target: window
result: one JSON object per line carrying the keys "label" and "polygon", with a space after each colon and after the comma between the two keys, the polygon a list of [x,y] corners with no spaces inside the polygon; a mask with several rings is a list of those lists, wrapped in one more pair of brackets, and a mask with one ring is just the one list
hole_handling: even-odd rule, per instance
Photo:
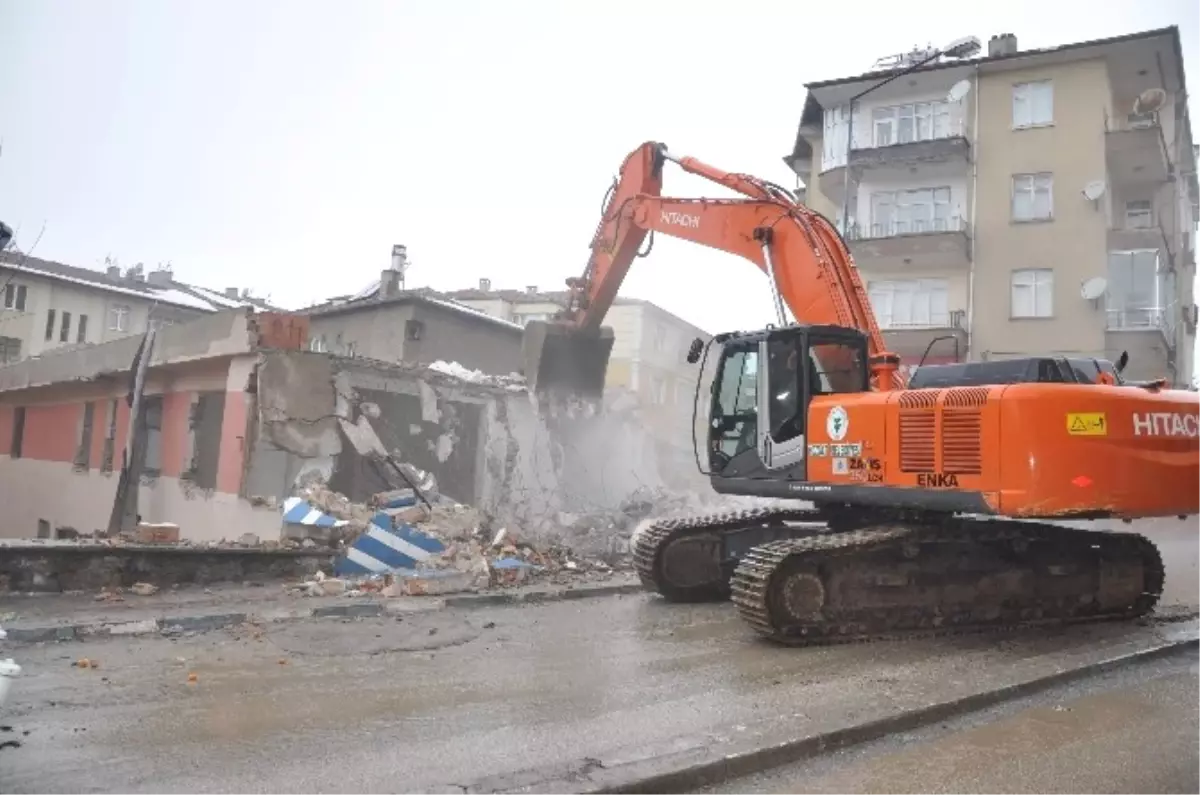
{"label": "window", "polygon": [[873,146],[880,147],[946,138],[951,134],[950,104],[943,101],[936,101],[875,108],[871,114]]}
{"label": "window", "polygon": [[79,319],[76,342],[81,343],[86,343],[86,338],[88,316],[80,314]]}
{"label": "window", "polygon": [[47,320],[46,322],[44,339],[48,341],[52,340],[55,326],[55,319],[56,313],[54,309],[49,309],[47,315]]}
{"label": "window", "polygon": [[1015,318],[1047,318],[1053,316],[1053,271],[1049,269],[1024,269],[1013,271],[1011,279],[1011,316]]}
{"label": "window", "polygon": [[1153,224],[1153,215],[1152,202],[1147,200],[1126,201],[1125,220],[1125,229],[1144,229],[1151,228]]}
{"label": "window", "polygon": [[5,364],[18,361],[21,357],[21,350],[22,342],[20,338],[0,336],[0,364]]}
{"label": "window", "polygon": [[[405,340],[418,341],[423,338],[424,326],[424,322],[417,320],[407,320],[405,323]],[[324,344],[324,336],[321,339],[322,347]]]}
{"label": "window", "polygon": [[724,350],[711,419],[712,442],[710,448],[715,455],[710,460],[714,470],[719,471],[725,467],[722,458],[726,460],[757,447],[757,381],[758,351],[756,345]]}
{"label": "window", "polygon": [[24,311],[26,307],[27,295],[27,285],[15,284],[10,282],[5,286],[4,295],[4,308],[19,311]]}
{"label": "window", "polygon": [[654,328],[653,343],[655,351],[663,351],[667,348],[668,333],[665,325],[661,323],[656,323]]}
{"label": "window", "polygon": [[952,228],[951,207],[951,194],[949,186],[911,190],[878,192],[871,194],[872,223],[869,237],[875,238],[906,234],[942,231]]}
{"label": "window", "polygon": [[24,406],[19,406],[14,409],[13,416],[13,425],[10,443],[10,457],[14,459],[20,458],[22,454],[23,442],[23,434],[25,426],[25,417],[26,411]]}
{"label": "window", "polygon": [[948,327],[950,323],[948,304],[948,279],[916,279],[912,280],[874,281],[868,285],[868,293],[880,326],[884,328],[929,327]]}
{"label": "window", "polygon": [[128,330],[129,326],[130,308],[125,305],[113,305],[109,311],[109,330],[122,332]]}
{"label": "window", "polygon": [[1012,127],[1016,129],[1049,125],[1053,123],[1053,84],[1049,80],[1016,84],[1013,88],[1012,112],[1013,116]]}
{"label": "window", "polygon": [[115,452],[115,444],[117,428],[117,399],[112,399],[109,403],[106,413],[106,430],[103,442],[100,472],[110,473],[113,471]]}
{"label": "window", "polygon": [[1013,175],[1012,217],[1014,221],[1050,220],[1053,216],[1053,175],[1049,173]]}
{"label": "window", "polygon": [[95,403],[89,401],[84,404],[84,409],[80,419],[79,438],[74,459],[74,468],[78,471],[86,471],[89,467],[95,407]]}
{"label": "window", "polygon": [[547,321],[551,316],[547,313],[514,313],[514,322],[522,326],[526,325],[532,321]]}
{"label": "window", "polygon": [[1109,328],[1152,328],[1162,326],[1164,319],[1164,306],[1169,300],[1170,293],[1167,288],[1165,272],[1160,272],[1160,257],[1157,249],[1114,251],[1109,253],[1108,273],[1109,285],[1106,297],[1108,324]]}
{"label": "window", "polygon": [[142,474],[147,477],[159,477],[161,469],[163,399],[161,395],[154,396],[144,396],[142,406],[145,435],[142,439],[144,457]]}
{"label": "window", "polygon": [[59,340],[61,342],[67,342],[70,340],[71,314],[70,312],[62,311],[61,326]]}

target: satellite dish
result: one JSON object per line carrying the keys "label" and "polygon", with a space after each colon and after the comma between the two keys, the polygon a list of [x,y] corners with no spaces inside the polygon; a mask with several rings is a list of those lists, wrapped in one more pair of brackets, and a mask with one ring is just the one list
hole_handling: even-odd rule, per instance
{"label": "satellite dish", "polygon": [[1083,189],[1082,193],[1089,201],[1095,201],[1101,198],[1106,193],[1106,182],[1103,180],[1096,180],[1087,183]]}
{"label": "satellite dish", "polygon": [[947,95],[948,102],[959,102],[971,91],[971,84],[969,80],[964,79],[955,83],[950,89]]}
{"label": "satellite dish", "polygon": [[1085,300],[1097,300],[1105,294],[1107,289],[1107,278],[1100,276],[1096,276],[1084,281],[1081,286],[1081,297]]}
{"label": "satellite dish", "polygon": [[1166,104],[1167,98],[1166,92],[1160,88],[1152,88],[1144,91],[1138,96],[1133,105],[1133,114],[1138,115],[1155,112],[1159,110]]}

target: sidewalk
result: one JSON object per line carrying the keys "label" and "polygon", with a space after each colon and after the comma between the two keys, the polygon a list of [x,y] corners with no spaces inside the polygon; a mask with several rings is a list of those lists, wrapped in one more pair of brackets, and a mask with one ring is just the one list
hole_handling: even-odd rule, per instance
{"label": "sidewalk", "polygon": [[442,596],[411,596],[387,598],[371,592],[353,596],[308,597],[288,594],[279,582],[257,586],[234,585],[192,586],[164,590],[146,598],[125,592],[122,602],[97,601],[92,594],[19,595],[0,598],[0,625],[8,632],[8,643],[82,640],[86,638],[161,633],[170,635],[208,631],[247,622],[264,623],[326,617],[367,617],[452,608],[457,609],[573,599],[641,592],[642,588],[634,575],[616,574],[601,582],[584,582],[575,586],[532,585]]}

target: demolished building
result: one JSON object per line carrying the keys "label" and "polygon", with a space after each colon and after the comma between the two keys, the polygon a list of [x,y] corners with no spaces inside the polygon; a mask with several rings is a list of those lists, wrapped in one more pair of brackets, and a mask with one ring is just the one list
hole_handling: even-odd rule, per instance
{"label": "demolished building", "polygon": [[[363,443],[435,478],[441,495],[476,508],[490,522],[534,540],[574,532],[573,544],[599,548],[627,538],[630,527],[580,520],[588,514],[612,514],[637,499],[653,504],[666,485],[652,445],[640,425],[637,406],[617,393],[605,411],[593,406],[562,407],[547,417],[518,378],[496,378],[440,362],[426,367],[308,351],[306,318],[236,309],[160,330],[148,363],[145,393],[147,428],[139,501],[143,521],[176,523],[184,540],[209,541],[255,534],[264,539],[279,537],[283,501],[315,481],[358,502],[395,484],[374,455],[362,455]],[[128,384],[139,338],[128,338],[79,350],[53,353],[0,368],[0,496],[8,510],[0,537],[57,537],[65,528],[85,535],[105,526],[112,503],[129,424]],[[708,490],[697,476],[697,496]]]}

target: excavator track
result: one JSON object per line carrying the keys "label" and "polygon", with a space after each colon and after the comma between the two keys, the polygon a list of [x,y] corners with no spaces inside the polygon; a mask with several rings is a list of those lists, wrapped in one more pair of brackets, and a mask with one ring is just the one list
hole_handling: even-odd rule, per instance
{"label": "excavator track", "polygon": [[[683,602],[720,601],[730,597],[729,582],[733,572],[730,543],[734,537],[745,536],[745,548],[778,539],[801,538],[828,530],[816,509],[784,509],[756,508],[743,510],[659,520],[641,529],[633,544],[633,562],[642,584],[670,601]],[[814,526],[796,527],[793,523],[819,523]]]}
{"label": "excavator track", "polygon": [[1029,522],[963,518],[931,524],[880,524],[868,528],[776,541],[756,547],[739,561],[731,582],[732,599],[743,618],[763,637],[790,645],[818,645],[1021,628],[1035,626],[1138,618],[1151,610],[1161,594],[1165,572],[1155,544],[1138,534],[1097,532]]}

